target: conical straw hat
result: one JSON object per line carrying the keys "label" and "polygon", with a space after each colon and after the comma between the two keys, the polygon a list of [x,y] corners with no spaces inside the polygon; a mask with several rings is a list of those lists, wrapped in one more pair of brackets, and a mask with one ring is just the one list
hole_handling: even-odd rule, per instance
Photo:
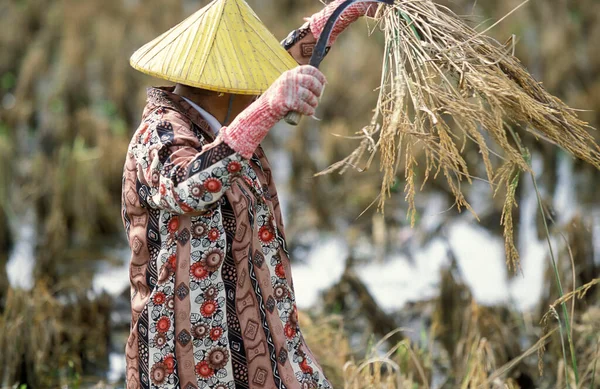
{"label": "conical straw hat", "polygon": [[131,66],[144,73],[163,79],[195,87],[221,92],[239,94],[258,95],[262,93],[285,71],[297,66],[296,62],[279,43],[244,0],[215,0],[157,38],[137,50],[130,59]]}

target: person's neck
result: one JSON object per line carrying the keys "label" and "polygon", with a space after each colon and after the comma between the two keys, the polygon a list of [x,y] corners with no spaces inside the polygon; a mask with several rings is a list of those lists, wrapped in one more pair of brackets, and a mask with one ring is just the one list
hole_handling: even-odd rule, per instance
{"label": "person's neck", "polygon": [[174,93],[187,98],[202,108],[210,114],[223,125],[227,125],[232,122],[235,118],[255,100],[256,96],[250,95],[244,95],[223,93],[219,93],[187,86],[178,83],[174,89]]}
{"label": "person's neck", "polygon": [[229,103],[231,95],[227,94],[207,93],[204,91],[184,86],[178,84],[175,88],[174,93],[190,100],[199,106],[214,117],[220,123],[224,124],[227,117],[229,107]]}

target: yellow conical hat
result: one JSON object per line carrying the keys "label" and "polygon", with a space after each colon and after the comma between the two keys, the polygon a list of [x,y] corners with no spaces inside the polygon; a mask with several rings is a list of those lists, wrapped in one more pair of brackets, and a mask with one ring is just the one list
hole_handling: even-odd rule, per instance
{"label": "yellow conical hat", "polygon": [[244,0],[215,0],[179,24],[139,49],[133,54],[130,60],[131,66],[144,73],[163,79],[195,87],[226,93],[257,95],[263,93],[283,72],[297,66],[296,62],[279,43]]}

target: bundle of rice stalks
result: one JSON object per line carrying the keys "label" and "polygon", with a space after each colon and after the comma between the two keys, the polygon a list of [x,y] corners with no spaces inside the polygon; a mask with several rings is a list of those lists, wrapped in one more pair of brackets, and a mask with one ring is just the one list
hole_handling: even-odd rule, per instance
{"label": "bundle of rice stalks", "polygon": [[[465,145],[471,141],[478,147],[489,183],[495,192],[502,190],[505,197],[502,223],[506,239],[507,260],[517,267],[518,254],[512,239],[512,211],[520,172],[530,172],[529,157],[513,127],[521,128],[535,136],[561,147],[572,155],[600,168],[600,148],[589,131],[587,124],[578,118],[574,111],[543,88],[512,53],[511,41],[504,45],[476,30],[449,9],[430,0],[397,1],[394,6],[382,8],[379,22],[385,34],[386,44],[379,99],[371,123],[359,133],[362,139],[359,146],[351,155],[327,169],[322,174],[363,164],[366,157],[366,168],[379,154],[380,168],[384,174],[379,205],[382,210],[402,164],[405,172],[405,193],[412,225],[415,220],[415,195],[419,179],[421,187],[430,179],[443,175],[459,209],[465,208],[473,211],[465,197],[461,186],[463,182],[472,183],[474,166],[470,166],[464,156]],[[424,155],[423,167],[419,168],[418,152]]]}

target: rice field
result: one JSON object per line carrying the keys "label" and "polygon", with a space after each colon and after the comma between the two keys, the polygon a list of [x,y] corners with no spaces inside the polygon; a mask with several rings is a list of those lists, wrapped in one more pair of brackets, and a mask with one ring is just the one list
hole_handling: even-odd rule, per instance
{"label": "rice field", "polygon": [[[518,95],[519,106],[491,105],[490,116],[509,119],[513,133],[497,121],[493,132],[477,132],[467,106],[476,102],[466,92],[460,105],[433,114],[444,127],[448,142],[429,151],[422,140],[426,134],[431,112],[403,109],[410,99],[393,100],[399,121],[426,133],[418,135],[405,126],[406,136],[418,140],[396,149],[397,137],[371,148],[384,134],[361,131],[372,125],[373,108],[389,101],[381,99],[382,69],[386,61],[406,61],[406,50],[420,50],[410,20],[388,19],[388,31],[371,22],[359,22],[340,38],[321,67],[329,82],[317,115],[322,121],[304,120],[298,129],[277,126],[265,142],[280,190],[288,237],[298,274],[312,272],[311,255],[337,264],[332,279],[320,284],[300,315],[304,334],[335,388],[600,388],[600,202],[597,196],[599,177],[595,147],[600,129],[600,4],[596,0],[532,1],[438,1],[438,5],[464,16],[471,31],[486,32],[501,45],[494,47],[519,59],[510,59],[513,69],[526,70],[535,78],[520,74],[515,79],[542,80],[543,92],[531,84],[538,98],[551,100],[540,117],[527,113],[527,96]],[[128,323],[128,289],[117,287],[117,276],[108,291],[98,287],[99,276],[109,280],[127,259],[119,209],[121,174],[130,135],[140,119],[146,87],[157,82],[128,68],[128,56],[141,45],[181,20],[207,1],[175,0],[141,2],[136,0],[10,0],[0,4],[0,388],[122,388],[119,364]],[[279,39],[322,6],[317,0],[247,0]],[[506,271],[498,274],[507,285],[519,285],[519,293],[506,293],[506,299],[483,300],[470,264],[494,272],[507,256]],[[367,162],[352,158],[345,174],[316,175],[361,148],[362,141]],[[419,269],[423,261],[439,261],[440,267],[424,267],[432,282],[425,285],[405,276],[404,269]],[[393,23],[405,23],[402,38],[391,49],[395,56],[384,57]],[[408,2],[400,8],[411,21],[426,2]],[[478,238],[462,238],[454,233],[458,224],[478,229]],[[421,98],[440,98],[448,90],[426,90],[421,77]],[[332,238],[341,243],[330,251],[315,251],[323,239]],[[422,56],[448,54],[449,41]],[[495,242],[477,251],[473,239]],[[392,279],[384,294],[373,285]],[[556,122],[556,115],[567,115],[570,127]],[[539,274],[539,288],[529,284],[531,273]],[[480,91],[492,100],[497,92],[493,87]],[[503,99],[514,95],[501,86]],[[377,212],[385,195],[385,213]],[[497,142],[505,128],[505,143]]]}

